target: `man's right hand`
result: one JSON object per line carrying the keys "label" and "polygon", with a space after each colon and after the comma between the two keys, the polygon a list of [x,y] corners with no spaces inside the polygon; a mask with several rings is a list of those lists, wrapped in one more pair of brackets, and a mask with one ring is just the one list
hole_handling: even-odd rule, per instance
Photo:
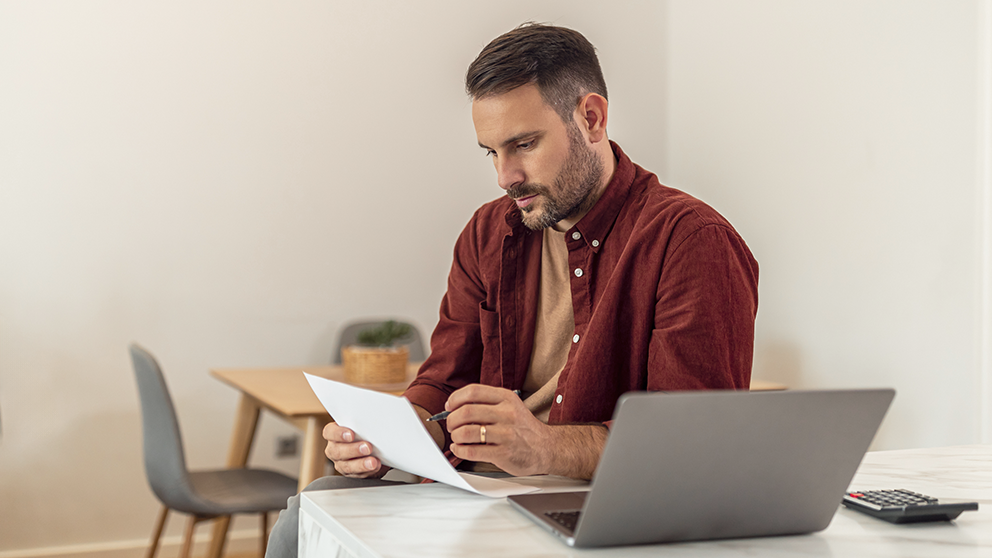
{"label": "man's right hand", "polygon": [[327,441],[325,454],[334,464],[336,470],[343,476],[355,478],[381,478],[390,468],[383,465],[379,459],[372,456],[372,447],[369,442],[357,439],[353,431],[332,422],[324,427],[322,434]]}

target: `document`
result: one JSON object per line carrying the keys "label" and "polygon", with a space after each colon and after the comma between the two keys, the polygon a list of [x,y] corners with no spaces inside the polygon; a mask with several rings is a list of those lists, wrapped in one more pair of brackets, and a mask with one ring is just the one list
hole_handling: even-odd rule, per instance
{"label": "document", "polygon": [[304,373],[317,398],[336,422],[354,431],[357,437],[370,443],[373,448],[373,455],[390,467],[493,498],[532,492],[539,489],[503,479],[497,479],[456,471],[434,442],[410,402],[405,398],[361,388]]}

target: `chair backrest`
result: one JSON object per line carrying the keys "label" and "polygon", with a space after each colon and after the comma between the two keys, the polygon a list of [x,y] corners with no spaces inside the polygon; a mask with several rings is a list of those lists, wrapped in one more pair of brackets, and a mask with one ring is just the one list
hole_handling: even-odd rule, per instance
{"label": "chair backrest", "polygon": [[168,507],[183,510],[191,500],[195,500],[190,483],[179,426],[171,397],[162,372],[157,362],[149,352],[136,344],[131,344],[129,348],[137,383],[142,414],[144,459],[147,479],[156,496]]}
{"label": "chair backrest", "polygon": [[[342,364],[341,349],[346,346],[351,345],[357,342],[359,332],[364,330],[384,323],[389,320],[376,320],[374,321],[367,321],[353,322],[347,325],[342,331],[339,336],[337,346],[333,355],[333,364]],[[410,333],[406,340],[400,344],[408,347],[409,353],[409,358],[411,362],[421,362],[426,359],[426,355],[423,341],[420,332],[414,325],[397,320],[393,320],[400,324],[408,325],[410,328]]]}

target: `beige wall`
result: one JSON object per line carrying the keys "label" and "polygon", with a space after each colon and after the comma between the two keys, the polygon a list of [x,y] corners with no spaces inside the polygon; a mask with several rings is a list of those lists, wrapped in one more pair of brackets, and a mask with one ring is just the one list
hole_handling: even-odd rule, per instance
{"label": "beige wall", "polygon": [[[192,468],[222,465],[237,396],[205,373],[212,366],[302,364],[327,362],[338,327],[355,316],[401,315],[429,331],[434,324],[455,237],[475,207],[501,194],[475,140],[461,81],[466,66],[486,41],[524,20],[551,21],[581,29],[599,48],[612,98],[610,132],[633,158],[669,182],[711,202],[739,227],[762,265],[756,375],[802,387],[894,386],[901,392],[876,446],[890,448],[992,441],[980,418],[989,414],[987,300],[988,219],[982,170],[989,144],[980,133],[988,108],[982,12],[989,2],[627,2],[602,13],[600,3],[582,1],[479,3],[439,0],[432,2],[42,2],[0,1],[0,413],[0,555],[20,549],[146,539],[157,507],[143,477],[137,402],[125,345],[135,339],[155,352],[165,368],[178,409]],[[292,428],[264,418],[252,463],[293,471],[297,462],[273,458],[274,437]]]}

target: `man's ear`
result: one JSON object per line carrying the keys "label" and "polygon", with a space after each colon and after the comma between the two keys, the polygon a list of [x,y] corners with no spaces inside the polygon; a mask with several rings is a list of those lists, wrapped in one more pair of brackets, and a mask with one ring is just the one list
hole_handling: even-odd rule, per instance
{"label": "man's ear", "polygon": [[576,114],[580,128],[584,130],[588,136],[591,143],[597,143],[606,140],[606,129],[608,117],[608,103],[607,99],[596,93],[589,93],[580,99],[576,110]]}

